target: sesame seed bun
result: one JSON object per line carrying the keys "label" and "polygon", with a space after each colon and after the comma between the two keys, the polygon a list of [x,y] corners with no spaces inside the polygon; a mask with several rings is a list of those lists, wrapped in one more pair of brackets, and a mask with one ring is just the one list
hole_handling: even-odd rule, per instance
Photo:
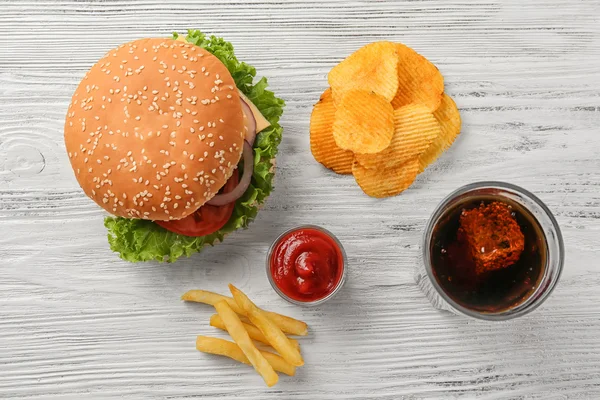
{"label": "sesame seed bun", "polygon": [[77,179],[86,194],[109,213],[123,217],[156,220],[181,219],[191,214],[213,197],[231,176],[241,157],[244,137],[243,113],[235,83],[227,69],[216,57],[198,46],[169,39],[144,39],[124,44],[111,51],[90,69],[73,95],[65,123],[65,141],[68,154]]}

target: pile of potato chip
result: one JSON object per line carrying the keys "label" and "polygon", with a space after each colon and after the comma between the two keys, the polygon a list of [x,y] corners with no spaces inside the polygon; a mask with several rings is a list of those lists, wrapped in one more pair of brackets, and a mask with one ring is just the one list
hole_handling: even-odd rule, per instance
{"label": "pile of potato chip", "polygon": [[388,42],[375,42],[361,48],[333,68],[328,75],[329,88],[322,94],[318,103],[314,105],[310,123],[310,141],[312,154],[317,161],[339,174],[353,174],[358,184],[367,195],[380,198],[397,195],[409,187],[418,174],[450,147],[460,132],[461,124],[460,114],[452,98],[444,93],[444,80],[438,69],[425,58],[403,44]]}

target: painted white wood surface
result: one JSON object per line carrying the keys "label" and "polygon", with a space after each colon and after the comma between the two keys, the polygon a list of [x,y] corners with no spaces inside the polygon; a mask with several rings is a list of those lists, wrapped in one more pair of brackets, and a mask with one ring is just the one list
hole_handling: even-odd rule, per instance
{"label": "painted white wood surface", "polygon": [[[473,398],[599,399],[600,393],[600,2],[596,0],[356,1],[307,1],[1,0],[0,9],[0,398],[118,398],[369,399]],[[255,66],[287,103],[276,190],[250,229],[233,235],[222,245],[174,265],[126,264],[108,250],[100,209],[83,195],[73,177],[62,143],[62,123],[71,94],[86,70],[111,47],[135,38],[167,35],[195,27],[233,41],[239,57]],[[435,62],[446,77],[446,88],[462,110],[464,130],[454,147],[400,196],[382,201],[365,197],[350,177],[337,176],[316,164],[309,153],[308,130],[310,108],[326,85],[326,72],[337,62],[364,43],[384,39],[403,41]],[[556,214],[566,239],[567,261],[561,283],[546,304],[530,316],[504,323],[480,323],[434,310],[411,279],[425,221],[442,197],[460,185],[482,179],[499,179],[522,185],[539,195]],[[263,306],[307,320],[312,334],[302,342],[306,363],[294,378],[282,377],[278,386],[269,390],[249,367],[194,351],[195,335],[222,335],[208,326],[209,307],[180,303],[179,296],[190,287],[225,291],[227,282],[238,284]],[[344,291],[330,303],[316,309],[301,309],[285,303],[270,288],[264,272],[265,251],[273,238],[283,230],[302,223],[317,223],[335,232],[345,244],[350,260],[350,275]]]}

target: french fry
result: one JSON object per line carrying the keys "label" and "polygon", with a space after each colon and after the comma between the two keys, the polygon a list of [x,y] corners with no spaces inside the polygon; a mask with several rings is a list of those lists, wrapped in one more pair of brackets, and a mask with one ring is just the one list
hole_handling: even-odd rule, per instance
{"label": "french fry", "polygon": [[[252,339],[265,344],[270,345],[269,341],[267,339],[258,328],[252,325],[242,322],[243,325],[251,339]],[[219,329],[226,330],[225,324],[223,322],[221,318],[218,314],[213,314],[210,319],[210,325]],[[299,343],[296,339],[288,338],[291,343],[295,347],[299,350],[300,348]]]}
{"label": "french fry", "polygon": [[297,366],[303,366],[304,362],[300,353],[290,342],[289,340],[277,325],[276,325],[242,292],[230,284],[229,288],[235,300],[244,311],[253,324],[262,332],[269,342],[272,347],[288,362],[292,365]]}
{"label": "french fry", "polygon": [[[197,336],[196,346],[197,350],[206,353],[224,356],[228,357],[237,361],[248,365],[252,365],[240,347],[235,343],[222,339],[203,336]],[[282,357],[267,351],[260,351],[263,357],[267,360],[274,370],[290,376],[295,376],[295,367],[285,361]]]}
{"label": "french fry", "polygon": [[[200,290],[190,290],[181,297],[182,300],[202,303],[214,306],[218,302],[223,300],[227,302],[232,309],[238,314],[245,315],[245,313],[232,298],[208,291]],[[289,334],[301,336],[305,336],[308,332],[306,323],[283,315],[267,311],[263,311],[273,323],[279,327],[283,331]]]}
{"label": "french fry", "polygon": [[260,309],[279,329],[288,334],[300,336],[306,336],[308,332],[307,324],[305,322],[286,316],[272,312]]}
{"label": "french fry", "polygon": [[243,311],[232,298],[212,292],[203,290],[191,290],[182,295],[181,299],[185,301],[189,301],[201,303],[210,305],[214,306],[220,301],[226,301],[234,312],[241,315],[245,315]]}
{"label": "french fry", "polygon": [[270,387],[276,384],[278,380],[278,376],[269,362],[255,346],[250,338],[238,316],[229,305],[226,301],[222,300],[217,302],[214,306],[225,325],[231,337],[240,348],[249,361],[256,370],[263,378],[266,384]]}

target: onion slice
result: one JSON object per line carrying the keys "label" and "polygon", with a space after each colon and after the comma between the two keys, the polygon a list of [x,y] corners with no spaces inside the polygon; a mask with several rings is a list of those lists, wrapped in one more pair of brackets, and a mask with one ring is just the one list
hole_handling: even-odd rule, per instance
{"label": "onion slice", "polygon": [[240,101],[244,115],[245,130],[245,140],[252,146],[254,142],[256,135],[257,123],[253,113],[250,106],[240,97]]}
{"label": "onion slice", "polygon": [[207,202],[208,205],[221,206],[235,201],[241,197],[246,191],[250,184],[254,168],[254,158],[252,146],[246,141],[244,141],[243,148],[243,174],[239,181],[238,185],[231,191],[227,193],[215,195],[212,199]]}

